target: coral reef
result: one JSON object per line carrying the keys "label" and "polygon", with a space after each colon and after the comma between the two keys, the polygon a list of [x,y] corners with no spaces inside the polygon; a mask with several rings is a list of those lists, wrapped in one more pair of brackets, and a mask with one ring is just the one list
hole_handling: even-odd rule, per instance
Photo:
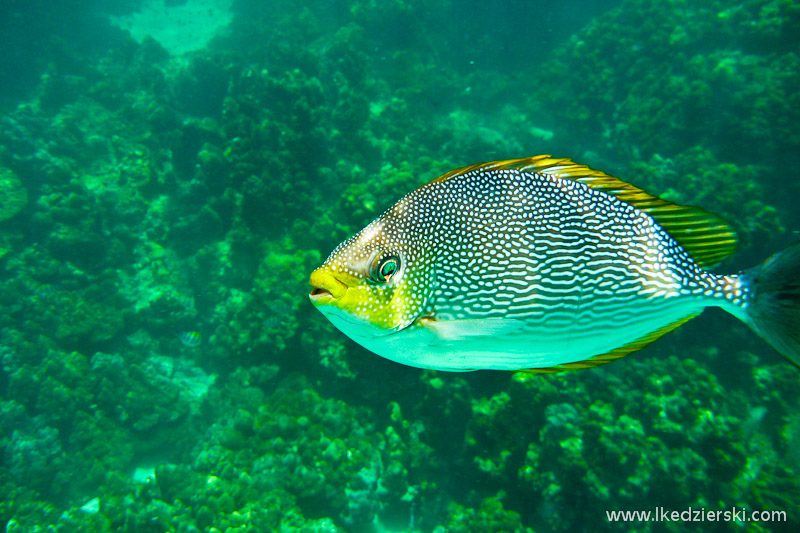
{"label": "coral reef", "polygon": [[[667,508],[786,510],[787,523],[747,523],[753,530],[796,530],[800,521],[798,373],[743,327],[718,314],[698,318],[642,352],[595,370],[548,376],[486,372],[452,375],[403,367],[365,352],[316,314],[306,300],[308,273],[339,243],[410,190],[447,170],[477,161],[550,152],[599,167],[676,202],[699,205],[729,218],[741,235],[742,249],[730,271],[750,266],[796,237],[798,182],[790,177],[800,152],[799,7],[778,0],[694,3],[624,0],[606,10],[570,3],[545,15],[533,4],[507,7],[405,0],[340,2],[232,1],[127,1],[102,6],[84,2],[17,3],[9,20],[49,39],[34,42],[0,19],[1,79],[11,82],[0,98],[0,507],[0,526],[9,531],[355,531],[598,531],[615,529],[604,511]],[[214,7],[157,32],[155,7],[188,13],[200,4]],[[174,33],[217,13],[216,23],[176,41]]]}
{"label": "coral reef", "polygon": [[28,201],[27,189],[23,187],[20,181],[10,169],[0,168],[0,221],[10,219],[20,212],[26,205]]}

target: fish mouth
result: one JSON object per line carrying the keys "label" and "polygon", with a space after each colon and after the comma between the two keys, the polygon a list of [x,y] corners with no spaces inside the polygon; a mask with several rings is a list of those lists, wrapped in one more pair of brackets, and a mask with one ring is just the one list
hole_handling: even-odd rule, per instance
{"label": "fish mouth", "polygon": [[310,291],[309,296],[312,301],[324,299],[329,297],[333,298],[332,293],[328,290],[323,288],[315,287]]}
{"label": "fish mouth", "polygon": [[348,285],[327,268],[321,267],[313,271],[309,279],[312,289],[308,295],[313,304],[323,304],[341,298],[348,291]]}

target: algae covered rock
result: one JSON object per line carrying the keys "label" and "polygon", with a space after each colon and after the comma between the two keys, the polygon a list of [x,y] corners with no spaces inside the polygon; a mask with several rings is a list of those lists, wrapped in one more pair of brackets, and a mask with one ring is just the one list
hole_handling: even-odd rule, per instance
{"label": "algae covered rock", "polygon": [[10,219],[20,212],[27,205],[28,199],[27,190],[23,187],[21,182],[12,170],[0,166],[0,221]]}

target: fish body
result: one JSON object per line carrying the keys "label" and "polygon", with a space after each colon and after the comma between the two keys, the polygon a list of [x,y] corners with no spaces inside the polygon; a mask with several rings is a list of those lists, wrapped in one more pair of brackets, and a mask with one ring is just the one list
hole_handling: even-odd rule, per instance
{"label": "fish body", "polygon": [[[757,305],[756,271],[737,275],[716,275],[707,269],[732,253],[737,243],[734,231],[719,217],[697,208],[681,206],[659,199],[623,181],[567,159],[536,157],[474,165],[447,173],[403,197],[384,214],[335,249],[323,265],[311,274],[311,302],[340,330],[377,355],[415,367],[457,371],[481,369],[555,371],[590,367],[617,359],[640,348],[711,306],[721,307],[751,325],[789,359],[797,362],[797,331],[763,332],[763,305]],[[800,262],[798,251],[786,255],[781,268],[797,273],[785,262]]]}

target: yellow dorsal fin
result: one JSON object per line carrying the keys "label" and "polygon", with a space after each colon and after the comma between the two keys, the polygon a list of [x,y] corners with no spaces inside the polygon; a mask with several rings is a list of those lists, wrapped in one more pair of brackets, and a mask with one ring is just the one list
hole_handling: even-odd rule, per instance
{"label": "yellow dorsal fin", "polygon": [[732,227],[720,217],[697,207],[678,205],[652,195],[620,179],[565,158],[553,158],[548,155],[530,157],[477,164],[451,171],[437,178],[432,182],[443,181],[477,170],[490,170],[514,168],[522,171],[547,175],[579,182],[592,188],[614,196],[648,214],[684,248],[698,264],[705,268],[710,268],[729,256],[735,251],[738,238]]}
{"label": "yellow dorsal fin", "polygon": [[679,327],[699,314],[699,311],[656,330],[636,340],[619,347],[605,354],[597,355],[582,361],[558,365],[551,367],[520,370],[520,372],[531,373],[556,373],[566,371],[578,370],[595,367],[615,361],[643,348],[656,340],[665,334]]}

